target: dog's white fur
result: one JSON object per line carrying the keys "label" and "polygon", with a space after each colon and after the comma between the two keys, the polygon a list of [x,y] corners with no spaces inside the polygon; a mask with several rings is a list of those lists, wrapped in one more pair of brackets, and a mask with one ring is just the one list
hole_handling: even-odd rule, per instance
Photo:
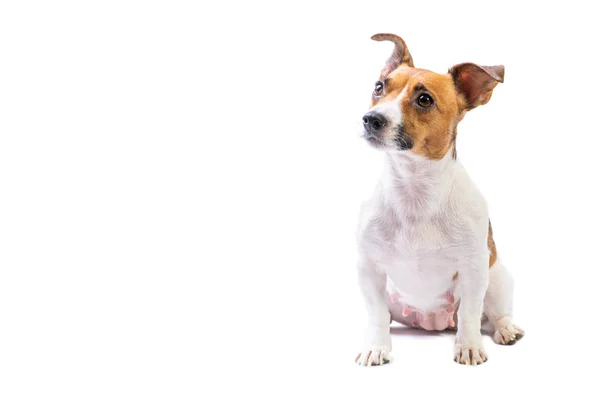
{"label": "dog's white fur", "polygon": [[[434,311],[444,306],[443,296],[450,290],[459,304],[457,314],[458,319],[455,346],[455,360],[465,364],[479,364],[487,359],[481,336],[481,321],[483,313],[495,325],[495,342],[503,344],[511,342],[524,333],[512,323],[512,277],[498,259],[490,269],[490,254],[487,241],[489,220],[486,202],[459,161],[452,158],[450,150],[441,160],[431,160],[406,151],[398,151],[386,146],[385,160],[383,173],[373,195],[362,207],[357,237],[359,253],[358,271],[360,286],[366,303],[368,319],[364,347],[357,360],[360,365],[382,364],[388,359],[391,348],[390,323],[391,319],[410,325],[410,321],[402,316],[402,304],[389,302],[390,293],[399,293],[404,304],[426,311]],[[402,118],[397,102],[374,107],[389,119],[392,127],[399,124]]]}

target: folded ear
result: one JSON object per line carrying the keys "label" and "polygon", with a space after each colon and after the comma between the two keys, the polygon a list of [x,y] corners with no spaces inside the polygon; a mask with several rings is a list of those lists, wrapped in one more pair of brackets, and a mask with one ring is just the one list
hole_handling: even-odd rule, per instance
{"label": "folded ear", "polygon": [[465,109],[469,110],[481,105],[485,104],[490,100],[493,90],[498,83],[504,81],[504,66],[482,66],[472,63],[462,63],[452,67],[449,72],[453,79],[457,92],[464,95],[466,102]]}
{"label": "folded ear", "polygon": [[394,42],[395,46],[392,54],[387,61],[385,66],[382,72],[382,76],[387,76],[391,72],[401,65],[404,64],[411,67],[414,67],[412,57],[403,39],[396,35],[392,34],[376,34],[371,37],[372,40],[379,41],[389,41]]}

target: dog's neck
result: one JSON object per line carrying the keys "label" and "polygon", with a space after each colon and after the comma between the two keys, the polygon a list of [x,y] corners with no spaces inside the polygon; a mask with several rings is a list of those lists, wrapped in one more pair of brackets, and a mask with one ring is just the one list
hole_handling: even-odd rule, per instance
{"label": "dog's neck", "polygon": [[413,218],[425,218],[438,212],[447,198],[454,181],[455,173],[458,164],[449,151],[441,160],[430,160],[407,152],[397,153],[386,152],[385,168],[383,178],[383,185],[386,199],[396,210],[398,214]]}

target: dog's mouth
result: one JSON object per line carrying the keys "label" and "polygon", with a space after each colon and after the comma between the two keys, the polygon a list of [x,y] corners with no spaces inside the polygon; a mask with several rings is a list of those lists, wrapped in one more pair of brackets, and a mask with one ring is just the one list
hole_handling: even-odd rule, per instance
{"label": "dog's mouth", "polygon": [[394,149],[400,151],[404,151],[412,149],[414,145],[414,141],[411,136],[408,135],[400,130],[399,129],[397,133],[393,138],[393,143],[388,143],[383,140],[379,135],[368,132],[364,132],[362,136],[369,144],[375,148],[380,149]]}
{"label": "dog's mouth", "polygon": [[364,132],[362,136],[368,143],[375,147],[380,148],[384,147],[385,145],[384,141],[382,139],[375,135],[371,133],[367,132]]}

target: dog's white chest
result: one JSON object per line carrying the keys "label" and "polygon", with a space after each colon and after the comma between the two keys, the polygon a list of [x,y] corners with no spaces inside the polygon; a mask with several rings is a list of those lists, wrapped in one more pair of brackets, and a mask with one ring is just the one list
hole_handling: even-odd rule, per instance
{"label": "dog's white chest", "polygon": [[[457,162],[443,169],[443,164],[425,164],[423,173],[419,173],[419,167],[409,166],[412,172],[406,176],[398,175],[398,168],[390,167],[371,200],[364,205],[359,237],[359,244],[364,255],[388,275],[388,292],[395,292],[409,305],[423,310],[439,308],[444,302],[444,295],[454,290],[456,274],[462,269],[470,255],[481,251],[482,239],[478,230],[481,221],[487,222],[487,213],[483,199],[470,182],[465,172]],[[441,160],[444,164],[450,160]]]}

